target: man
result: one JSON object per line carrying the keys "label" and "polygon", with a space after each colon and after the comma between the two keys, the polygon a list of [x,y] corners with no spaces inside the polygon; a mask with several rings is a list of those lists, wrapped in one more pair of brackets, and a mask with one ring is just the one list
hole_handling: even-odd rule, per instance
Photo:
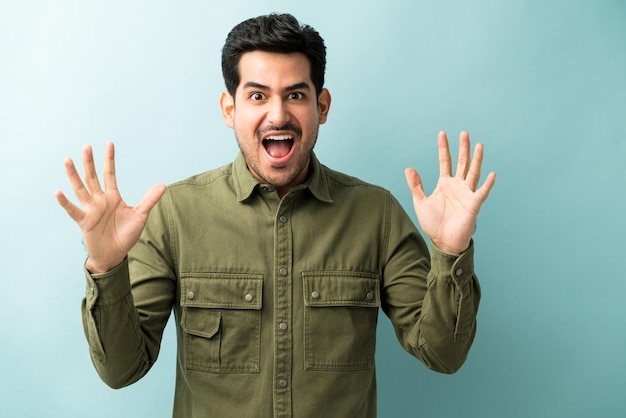
{"label": "man", "polygon": [[117,190],[112,143],[106,146],[102,189],[95,170],[91,147],[84,148],[84,184],[70,159],[65,160],[66,171],[82,210],[57,191],[57,200],[82,229],[88,254],[86,262],[87,293],[83,306],[83,320],[93,362],[102,379],[113,388],[128,385],[144,376],[157,358],[162,333],[172,309],[175,315],[178,345],[174,417],[373,417],[377,414],[374,357],[378,307],[388,315],[404,348],[433,370],[453,374],[464,362],[475,334],[480,289],[473,271],[472,237],[478,212],[496,179],[492,172],[478,189],[483,151],[479,144],[470,162],[469,135],[461,133],[458,165],[454,177],[445,133],[439,135],[440,179],[432,196],[425,196],[416,170],[405,171],[418,220],[432,242],[432,256],[410,219],[389,192],[322,166],[313,152],[320,124],[326,121],[332,98],[324,87],[325,45],[317,32],[289,15],[268,15],[241,22],[228,35],[221,59],[227,90],[219,99],[225,123],[234,130],[241,152],[233,163],[169,186],[155,185],[136,208],[125,205]]}

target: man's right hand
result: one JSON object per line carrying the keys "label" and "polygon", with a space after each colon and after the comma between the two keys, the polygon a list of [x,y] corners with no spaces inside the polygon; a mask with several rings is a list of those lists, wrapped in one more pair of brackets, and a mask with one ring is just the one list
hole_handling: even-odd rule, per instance
{"label": "man's right hand", "polygon": [[136,207],[129,206],[123,201],[117,188],[114,155],[114,145],[110,141],[106,146],[103,173],[104,191],[101,187],[95,168],[92,147],[87,145],[83,150],[84,184],[81,179],[72,160],[68,158],[64,161],[65,169],[75,194],[82,206],[82,209],[70,202],[63,192],[56,190],[55,195],[59,203],[82,230],[84,241],[88,254],[88,258],[85,266],[92,273],[104,273],[119,265],[138,240],[147,220],[150,211],[166,191],[166,187],[162,183],[152,187]]}

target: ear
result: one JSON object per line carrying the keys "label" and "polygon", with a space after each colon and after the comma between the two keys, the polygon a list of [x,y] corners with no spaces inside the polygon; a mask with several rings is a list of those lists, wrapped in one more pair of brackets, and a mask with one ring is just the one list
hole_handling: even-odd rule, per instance
{"label": "ear", "polygon": [[323,124],[326,122],[331,102],[331,96],[328,90],[325,87],[320,93],[318,97],[318,102],[319,124]]}
{"label": "ear", "polygon": [[219,103],[224,121],[227,126],[232,129],[234,126],[234,99],[228,91],[225,91],[221,94]]}

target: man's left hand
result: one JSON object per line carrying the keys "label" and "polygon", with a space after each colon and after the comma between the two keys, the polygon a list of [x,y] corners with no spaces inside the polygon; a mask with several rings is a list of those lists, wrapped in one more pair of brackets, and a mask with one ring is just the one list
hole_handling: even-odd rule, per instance
{"label": "man's left hand", "polygon": [[413,198],[414,209],[420,226],[424,232],[440,250],[452,254],[461,254],[469,247],[476,225],[477,216],[482,205],[495,183],[495,173],[490,172],[483,184],[477,189],[480,176],[483,157],[483,144],[477,144],[470,162],[470,145],[469,134],[465,131],[460,134],[459,156],[455,175],[452,176],[451,159],[447,137],[445,132],[440,132],[438,138],[440,176],[435,189],[429,197],[425,195],[421,179],[417,172],[412,167],[405,170],[406,180]]}

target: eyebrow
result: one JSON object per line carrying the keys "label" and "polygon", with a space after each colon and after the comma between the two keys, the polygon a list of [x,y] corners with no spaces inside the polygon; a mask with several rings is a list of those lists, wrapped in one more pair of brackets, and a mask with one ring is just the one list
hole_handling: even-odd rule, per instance
{"label": "eyebrow", "polygon": [[[301,82],[288,86],[284,89],[285,91],[304,90],[310,90],[311,88],[309,84],[305,82]],[[246,89],[253,88],[263,90],[270,90],[270,87],[254,82],[246,82],[243,88]]]}

